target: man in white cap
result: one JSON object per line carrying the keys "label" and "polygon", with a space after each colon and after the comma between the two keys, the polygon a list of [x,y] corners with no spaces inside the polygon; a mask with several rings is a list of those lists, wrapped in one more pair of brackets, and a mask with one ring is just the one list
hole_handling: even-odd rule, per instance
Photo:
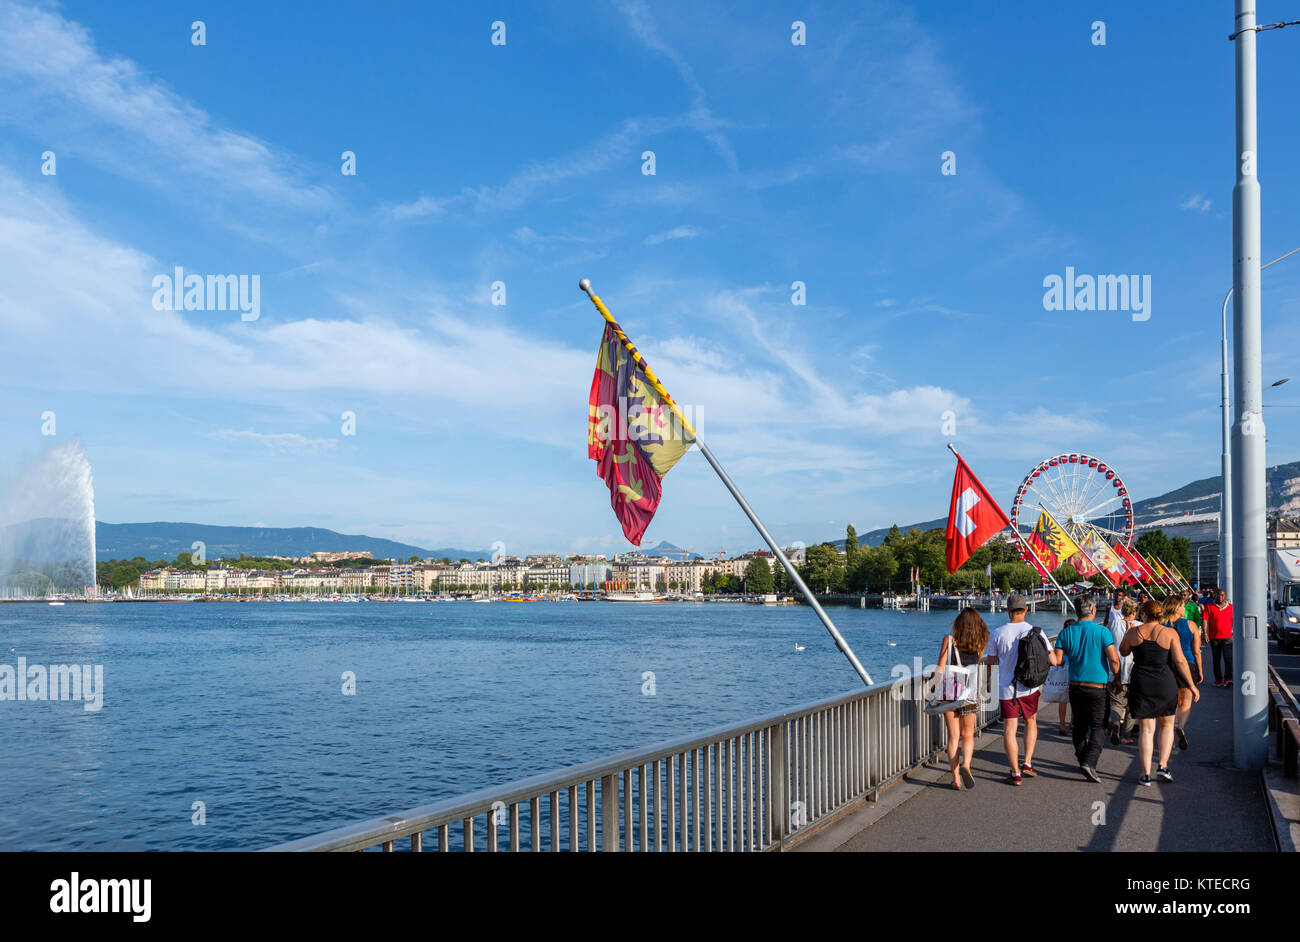
{"label": "man in white cap", "polygon": [[[990,633],[986,651],[986,663],[998,663],[1000,714],[1004,724],[1004,749],[1010,766],[1009,783],[1018,786],[1022,784],[1022,777],[1036,777],[1032,761],[1037,739],[1036,717],[1041,687],[1027,687],[1017,682],[1015,675],[1021,640],[1036,628],[1025,620],[1028,608],[1028,599],[1019,592],[1010,595],[1007,602],[1008,622]],[[1020,719],[1024,720],[1025,761],[1020,762],[1017,737]],[[1045,658],[1048,652],[1045,635],[1043,641]]]}

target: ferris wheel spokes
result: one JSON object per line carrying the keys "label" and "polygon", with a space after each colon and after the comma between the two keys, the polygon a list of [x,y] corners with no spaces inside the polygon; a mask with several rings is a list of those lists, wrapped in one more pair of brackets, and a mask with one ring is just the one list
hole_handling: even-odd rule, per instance
{"label": "ferris wheel spokes", "polygon": [[1097,458],[1084,454],[1061,454],[1041,462],[1027,474],[1017,492],[1012,508],[1011,522],[1018,527],[1027,495],[1037,498],[1040,508],[1051,514],[1072,537],[1083,537],[1088,527],[1095,527],[1107,536],[1127,546],[1131,545],[1133,533],[1132,505],[1123,482],[1115,471]]}

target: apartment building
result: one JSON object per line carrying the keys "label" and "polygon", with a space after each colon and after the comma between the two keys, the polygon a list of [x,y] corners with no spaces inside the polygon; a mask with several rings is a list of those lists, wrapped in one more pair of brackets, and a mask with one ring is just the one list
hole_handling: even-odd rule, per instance
{"label": "apartment building", "polygon": [[168,591],[203,591],[206,586],[206,571],[183,571],[167,570],[165,577],[164,588]]}

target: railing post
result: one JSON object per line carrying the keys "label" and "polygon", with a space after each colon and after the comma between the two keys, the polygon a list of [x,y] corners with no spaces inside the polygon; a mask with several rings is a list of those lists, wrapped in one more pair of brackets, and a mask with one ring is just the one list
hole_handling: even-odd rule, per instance
{"label": "railing post", "polygon": [[783,843],[788,833],[789,808],[788,795],[789,769],[786,739],[786,723],[780,722],[769,728],[770,740],[770,765],[771,773],[768,780],[772,843],[778,846]]}
{"label": "railing post", "polygon": [[614,774],[602,776],[600,780],[601,845],[602,852],[617,852],[619,848],[619,832],[618,813],[619,801],[617,780]]}

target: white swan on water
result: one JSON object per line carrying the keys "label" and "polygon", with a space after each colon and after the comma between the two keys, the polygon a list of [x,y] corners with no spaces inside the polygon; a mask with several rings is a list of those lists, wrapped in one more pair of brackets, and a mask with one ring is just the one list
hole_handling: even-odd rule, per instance
{"label": "white swan on water", "polygon": [[794,644],[795,651],[800,652],[805,650],[805,646],[800,645],[797,641]]}
{"label": "white swan on water", "polygon": [[888,641],[887,644],[889,646],[897,646],[897,643],[892,641]]}

